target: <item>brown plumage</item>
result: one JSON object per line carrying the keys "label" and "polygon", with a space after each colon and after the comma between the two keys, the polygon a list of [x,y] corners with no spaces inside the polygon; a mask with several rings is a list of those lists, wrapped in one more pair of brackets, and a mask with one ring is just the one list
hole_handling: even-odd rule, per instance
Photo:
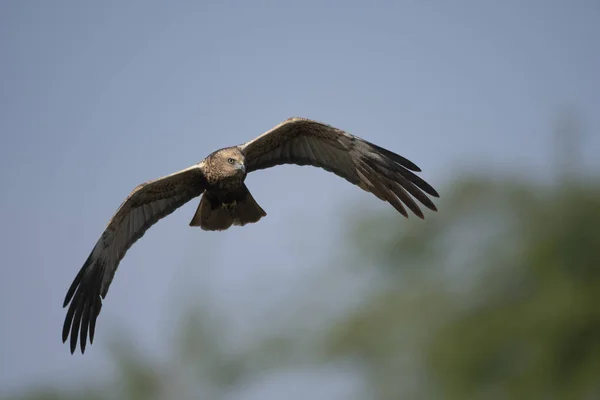
{"label": "brown plumage", "polygon": [[136,187],[117,210],[68,290],[63,306],[69,305],[62,332],[63,343],[70,337],[70,351],[74,353],[79,338],[81,353],[85,351],[87,337],[93,342],[96,320],[119,263],[129,248],[155,223],[192,199],[202,195],[199,205],[189,225],[210,231],[224,230],[234,225],[241,226],[258,221],[267,214],[257,203],[244,183],[247,173],[283,164],[309,165],[322,168],[339,176],[392,205],[401,214],[408,218],[406,207],[422,219],[423,214],[415,199],[427,208],[436,211],[436,207],[428,196],[440,197],[434,188],[413,173],[421,171],[414,163],[397,154],[329,125],[303,118],[290,118],[255,139],[244,144],[215,151],[196,165]]}

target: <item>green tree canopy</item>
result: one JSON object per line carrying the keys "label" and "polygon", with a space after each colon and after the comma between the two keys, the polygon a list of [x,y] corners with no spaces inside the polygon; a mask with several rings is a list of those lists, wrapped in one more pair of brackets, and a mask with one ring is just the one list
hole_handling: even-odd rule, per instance
{"label": "green tree canopy", "polygon": [[600,185],[596,182],[575,182],[561,186],[539,187],[528,182],[490,181],[483,178],[461,181],[445,193],[440,214],[407,226],[380,217],[366,218],[359,226],[357,239],[365,258],[383,266],[384,278],[368,302],[332,333],[331,354],[335,356],[357,356],[367,368],[371,388],[383,399],[407,398],[488,399],[504,398],[587,399],[600,397],[600,233]]}

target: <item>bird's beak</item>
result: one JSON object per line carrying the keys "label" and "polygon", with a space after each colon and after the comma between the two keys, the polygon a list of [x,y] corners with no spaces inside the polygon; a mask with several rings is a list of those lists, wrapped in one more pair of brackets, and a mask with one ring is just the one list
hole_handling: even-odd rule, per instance
{"label": "bird's beak", "polygon": [[247,171],[246,170],[244,163],[239,162],[241,163],[238,164],[238,168],[243,172]]}

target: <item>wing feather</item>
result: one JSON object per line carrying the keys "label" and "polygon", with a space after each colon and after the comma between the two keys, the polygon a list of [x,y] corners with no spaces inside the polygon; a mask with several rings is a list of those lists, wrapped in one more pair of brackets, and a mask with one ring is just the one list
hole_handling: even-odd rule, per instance
{"label": "wing feather", "polygon": [[402,156],[358,137],[326,124],[303,118],[290,118],[253,140],[239,146],[246,156],[246,170],[250,172],[285,164],[308,165],[318,167],[335,174],[371,193],[380,199],[389,203],[404,216],[408,216],[404,205],[420,218],[425,217],[414,199],[429,209],[437,211],[436,207],[428,196],[439,197],[438,191],[414,173],[422,171],[416,164]]}
{"label": "wing feather", "polygon": [[404,216],[407,217],[408,215],[405,208],[396,196],[387,187],[374,177],[367,167],[363,165],[358,166],[359,175],[366,184],[367,182],[368,191],[373,193],[379,198],[390,203],[394,208]]}
{"label": "wing feather", "polygon": [[63,343],[71,336],[70,344],[71,354],[76,350],[78,335],[82,354],[85,350],[87,336],[93,343],[96,321],[102,306],[102,300],[106,295],[118,266],[127,251],[151,226],[203,192],[206,182],[200,164],[169,175],[137,186],[120,206],[112,218],[87,259],[70,286],[65,297],[63,307],[69,306],[64,323],[62,333]]}

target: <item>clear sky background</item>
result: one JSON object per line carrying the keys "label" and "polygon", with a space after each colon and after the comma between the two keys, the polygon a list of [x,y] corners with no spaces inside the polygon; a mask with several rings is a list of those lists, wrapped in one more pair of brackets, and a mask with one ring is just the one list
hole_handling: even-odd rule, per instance
{"label": "clear sky background", "polygon": [[[137,348],[161,358],[184,299],[201,295],[231,320],[232,331],[251,338],[275,328],[263,323],[267,315],[275,326],[284,310],[331,257],[343,256],[344,218],[363,207],[389,209],[390,217],[403,221],[391,207],[333,175],[313,168],[287,166],[251,174],[246,184],[269,215],[258,224],[214,234],[187,227],[198,203],[194,200],[152,228],[128,253],[117,273],[98,322],[95,341],[84,356],[71,354],[60,338],[65,309],[61,307],[66,290],[116,208],[135,185],[194,164],[215,149],[245,142],[292,115],[326,122],[407,156],[423,169],[422,176],[443,192],[444,185],[470,170],[517,174],[542,180],[553,178],[552,126],[562,106],[573,106],[581,117],[586,135],[580,166],[598,171],[600,144],[600,4],[597,0],[411,1],[102,1],[0,1],[0,249],[3,277],[0,281],[0,393],[40,382],[76,382],[108,369],[105,349],[112,332],[118,328],[134,340]],[[308,376],[272,380],[256,393],[280,390]],[[345,398],[337,385],[326,398]],[[238,398],[262,398],[249,392]]]}

